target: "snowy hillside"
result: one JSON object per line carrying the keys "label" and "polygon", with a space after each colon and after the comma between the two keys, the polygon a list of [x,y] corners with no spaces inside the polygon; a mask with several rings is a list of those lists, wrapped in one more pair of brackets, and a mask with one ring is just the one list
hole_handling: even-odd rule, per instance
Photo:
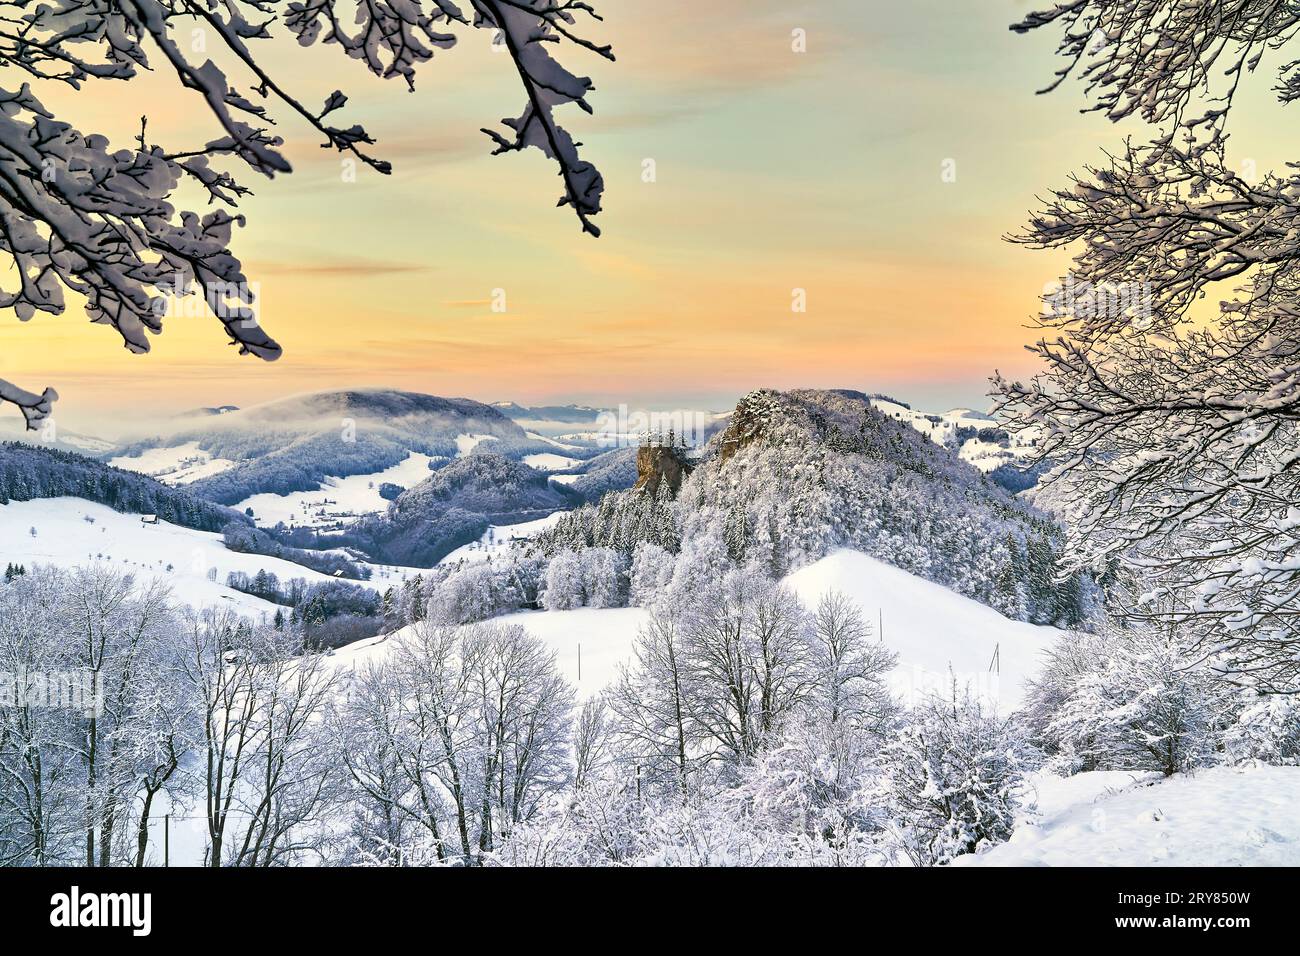
{"label": "snowy hillside", "polygon": [[288,526],[311,528],[323,531],[336,530],[344,524],[361,516],[378,514],[388,509],[389,502],[380,493],[380,487],[386,483],[408,488],[418,484],[430,476],[430,464],[439,460],[427,455],[412,453],[396,465],[376,472],[345,477],[325,476],[317,490],[293,492],[285,495],[266,493],[251,496],[232,506],[238,511],[252,510],[254,522],[259,526],[272,527],[281,522]]}
{"label": "snowy hillside", "polygon": [[1110,772],[1082,773],[1069,778],[1041,777],[1038,783],[1038,815],[1018,825],[1010,840],[982,854],[958,857],[955,866],[1300,866],[1300,817],[1293,811],[1300,802],[1300,766],[1260,766],[1250,767],[1213,767],[1165,779],[1153,775]]}
{"label": "snowy hillside", "polygon": [[[1009,713],[1020,701],[1022,680],[1037,669],[1039,654],[1062,632],[1008,620],[985,606],[858,552],[841,550],[787,577],[786,582],[806,604],[814,605],[826,589],[838,589],[857,601],[872,624],[884,620],[884,643],[899,654],[899,665],[891,676],[894,693],[909,698],[949,688],[949,666],[959,679]],[[649,613],[641,608],[581,609],[562,611],[522,612],[493,619],[493,623],[520,624],[555,650],[562,674],[586,696],[597,692],[613,680],[619,664],[629,660],[634,639]],[[350,646],[336,653],[341,660],[359,661],[382,651],[386,640],[401,640],[400,632],[389,639],[379,638]],[[1000,660],[1000,672],[989,673],[995,652]],[[579,644],[581,648],[581,681],[579,677]]]}
{"label": "snowy hillside", "polygon": [[883,625],[883,642],[899,654],[899,665],[892,676],[894,692],[910,699],[949,689],[949,667],[960,682],[998,704],[1001,712],[1008,713],[1021,701],[1023,681],[1040,669],[1040,655],[1062,632],[1054,628],[1012,621],[984,605],[859,552],[842,549],[790,575],[785,581],[806,603],[814,606],[820,595],[830,589],[841,591],[858,603],[873,626]]}
{"label": "snowy hillside", "polygon": [[115,457],[108,462],[111,466],[151,476],[170,485],[187,484],[199,479],[220,473],[235,466],[235,462],[222,458],[217,458],[200,448],[197,441],[190,441],[179,445],[150,448],[137,455]]}
{"label": "snowy hillside", "polygon": [[62,497],[0,504],[0,552],[7,560],[30,567],[40,564],[69,568],[102,561],[126,573],[161,578],[167,582],[177,600],[196,607],[227,607],[255,618],[274,613],[276,605],[225,587],[227,573],[239,570],[253,575],[262,568],[287,578],[300,577],[310,581],[327,580],[325,575],[286,561],[261,555],[236,553],[226,549],[220,534],[193,530],[162,522],[146,525],[139,515],[122,513],[83,499]]}
{"label": "snowy hillside", "polygon": [[905,422],[938,444],[957,449],[959,457],[986,473],[1008,464],[1015,465],[1025,460],[1033,448],[1033,443],[1017,436],[1011,436],[998,427],[997,421],[987,414],[960,407],[938,414],[917,411],[902,403],[888,398],[877,397],[872,399],[872,404],[889,417]]}

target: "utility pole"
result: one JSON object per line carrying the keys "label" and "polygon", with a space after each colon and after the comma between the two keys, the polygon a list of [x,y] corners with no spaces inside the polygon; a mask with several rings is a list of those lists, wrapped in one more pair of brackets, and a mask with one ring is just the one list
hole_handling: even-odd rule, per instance
{"label": "utility pole", "polygon": [[164,866],[169,868],[169,831],[170,815],[168,812],[164,819]]}

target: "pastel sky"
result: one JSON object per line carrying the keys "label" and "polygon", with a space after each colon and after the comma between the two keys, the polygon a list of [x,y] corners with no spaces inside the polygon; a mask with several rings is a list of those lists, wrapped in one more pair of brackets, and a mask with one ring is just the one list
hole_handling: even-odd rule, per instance
{"label": "pastel sky", "polygon": [[[1061,273],[1065,259],[1003,243],[1043,192],[1124,133],[1095,115],[1081,115],[1078,88],[1035,97],[1055,66],[1051,36],[1013,36],[1006,25],[1035,5],[1026,0],[597,0],[606,21],[583,30],[615,45],[617,64],[569,50],[565,65],[595,79],[594,117],[569,108],[563,118],[607,180],[601,240],[583,236],[570,212],[554,208],[561,186],[541,153],[491,157],[480,127],[521,111],[518,81],[483,31],[466,31],[460,46],[426,64],[416,93],[370,75],[334,48],[255,43],[282,83],[313,104],[339,86],[351,97],[346,117],[366,124],[396,172],[342,181],[339,159],[286,114],[280,122],[294,174],[257,183],[234,247],[263,293],[262,322],[286,349],[276,364],[235,355],[214,318],[172,318],[150,355],[131,356],[111,329],[87,326],[78,310],[25,323],[0,312],[0,375],[31,389],[55,385],[66,420],[225,403],[244,405],[314,388],[384,385],[471,398],[725,407],[753,387],[824,386],[886,391],[928,408],[985,404],[985,379],[994,370],[1028,372],[1028,324],[1045,283]],[[126,143],[147,110],[152,141],[190,146],[216,134],[192,95],[162,74],[78,93],[38,90],[63,118]],[[1264,169],[1287,158],[1265,75],[1236,128]],[[495,314],[488,304],[494,289],[505,289],[508,312]],[[794,288],[807,289],[807,313],[790,310]],[[790,49],[796,27],[807,32],[807,53]],[[643,160],[655,160],[657,182],[641,182]],[[956,161],[955,183],[940,176],[948,159]]]}

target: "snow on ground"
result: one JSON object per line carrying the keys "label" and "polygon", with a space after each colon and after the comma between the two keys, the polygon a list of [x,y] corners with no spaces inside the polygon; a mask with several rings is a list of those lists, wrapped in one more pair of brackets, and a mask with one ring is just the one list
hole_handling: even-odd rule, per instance
{"label": "snow on ground", "polygon": [[526,456],[522,459],[523,463],[535,469],[543,471],[551,471],[568,469],[579,463],[580,459],[571,458],[552,453],[540,453]]}
{"label": "snow on ground", "polygon": [[233,506],[239,512],[251,507],[255,524],[271,528],[281,522],[292,526],[332,530],[338,528],[359,516],[384,512],[390,503],[378,493],[382,483],[391,483],[407,489],[430,477],[429,463],[435,459],[419,453],[411,453],[401,462],[383,471],[343,478],[327,477],[318,490],[280,495],[269,493],[255,494]]}
{"label": "snow on ground", "polygon": [[[634,638],[648,617],[648,612],[640,608],[583,609],[567,611],[526,611],[491,619],[491,625],[519,625],[544,642],[555,654],[561,675],[572,684],[581,700],[603,691],[617,677],[619,665],[630,659]],[[335,666],[355,669],[387,655],[409,633],[407,628],[390,635],[372,638],[349,645],[334,652],[330,659]]]}
{"label": "snow on ground", "polygon": [[1017,827],[1009,841],[976,856],[960,856],[954,864],[963,866],[1300,866],[1300,816],[1293,811],[1300,802],[1300,767],[1216,767],[1153,782],[1140,774],[1084,773],[1042,787],[1057,787],[1045,803],[1040,799],[1040,817]]}
{"label": "snow on ground", "polygon": [[580,478],[585,476],[582,475],[575,474],[573,475],[558,475],[550,476],[550,480],[558,484],[570,484],[578,480]]}
{"label": "snow on ground", "polygon": [[570,451],[579,451],[584,450],[579,446],[565,443],[529,430],[526,434],[528,438],[543,442],[551,445],[561,450]]}
{"label": "snow on ground", "polygon": [[[918,411],[888,399],[874,398],[871,404],[887,416],[906,422],[938,444],[952,446],[957,442],[958,429],[998,429],[998,422],[992,416],[964,408],[955,408],[941,414],[934,414]],[[1029,454],[1033,447],[1033,439],[1025,437],[1008,435],[1005,443],[984,441],[976,437],[967,439],[961,446],[958,453],[961,458],[985,473],[1005,464],[1019,462]]]}
{"label": "snow on ground", "polygon": [[[139,515],[121,513],[84,499],[64,497],[0,504],[0,553],[5,560],[31,567],[40,564],[69,568],[101,561],[120,571],[163,579],[171,587],[175,599],[192,606],[228,608],[254,618],[273,614],[277,606],[224,586],[231,570],[255,574],[260,568],[276,574],[283,580],[299,577],[313,582],[329,579],[326,575],[279,558],[227,551],[219,534],[193,530],[163,522],[146,526]],[[215,569],[215,581],[208,579],[209,570]]]}
{"label": "snow on ground", "polygon": [[222,458],[213,458],[211,454],[200,448],[196,440],[181,445],[149,449],[136,456],[119,456],[108,461],[111,466],[144,474],[171,485],[187,484],[202,478],[217,474],[235,466],[235,462]]}
{"label": "snow on ground", "polygon": [[483,434],[479,435],[461,434],[455,439],[458,450],[458,456],[463,457],[471,453],[480,444],[485,441],[497,441],[496,436]]}
{"label": "snow on ground", "polygon": [[[1062,633],[1056,629],[1012,621],[984,605],[859,552],[841,550],[788,576],[787,582],[808,606],[815,607],[822,593],[833,588],[856,600],[874,629],[883,624],[883,642],[899,654],[899,665],[892,674],[893,689],[911,702],[933,691],[944,692],[950,687],[949,667],[962,685],[968,685],[984,699],[998,702],[1000,712],[1008,713],[1021,702],[1023,680],[1037,672],[1041,665],[1040,655]],[[991,672],[995,652],[998,657],[998,671]]]}
{"label": "snow on ground", "polygon": [[513,544],[529,540],[541,532],[557,523],[567,512],[557,511],[543,518],[515,524],[491,526],[478,541],[463,546],[455,550],[442,559],[441,564],[455,564],[462,560],[473,562],[503,555],[509,551]]}
{"label": "snow on ground", "polygon": [[1030,446],[1017,445],[1013,442],[1005,447],[1001,443],[983,441],[974,437],[963,444],[959,452],[959,457],[984,472],[989,472],[1004,464],[1013,464],[1020,461],[1030,450]]}
{"label": "snow on ground", "polygon": [[[974,691],[997,701],[1001,712],[1008,712],[1020,701],[1022,680],[1039,667],[1039,654],[1057,637],[1058,630],[1011,621],[978,603],[857,552],[841,550],[787,577],[787,583],[812,607],[827,589],[836,588],[858,601],[874,627],[883,614],[885,643],[899,653],[899,665],[891,677],[895,692],[912,700],[931,691],[947,692],[950,662],[961,682],[971,684]],[[582,644],[582,694],[591,694],[613,678],[617,664],[629,660],[635,634],[649,615],[641,608],[524,612],[493,620],[521,624],[548,643],[557,652],[565,676],[576,683],[578,644]],[[337,654],[346,660],[348,655],[366,655],[383,646],[383,638],[342,648]],[[999,648],[1000,674],[988,673],[995,648]],[[444,560],[457,561],[463,549]],[[474,551],[462,555],[473,560]]]}

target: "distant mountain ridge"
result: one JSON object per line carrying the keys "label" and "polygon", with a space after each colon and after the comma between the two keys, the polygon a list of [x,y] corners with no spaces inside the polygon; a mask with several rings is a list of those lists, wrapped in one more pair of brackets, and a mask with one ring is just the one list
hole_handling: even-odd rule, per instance
{"label": "distant mountain ridge", "polygon": [[477,452],[449,463],[419,484],[401,493],[391,504],[386,514],[362,520],[338,538],[341,543],[365,551],[372,559],[410,566],[429,567],[457,548],[481,537],[490,525],[515,523],[539,518],[574,505],[576,499],[562,487],[551,484],[544,473],[491,452]]}
{"label": "distant mountain ridge", "polygon": [[533,406],[524,406],[512,401],[492,402],[493,407],[514,421],[535,421],[564,422],[576,424],[586,424],[593,423],[608,410],[584,405],[568,404]]}
{"label": "distant mountain ridge", "polygon": [[118,453],[118,461],[164,447],[194,446],[213,459],[228,460],[232,465],[219,473],[197,479],[189,487],[196,494],[230,506],[260,493],[284,494],[316,490],[327,477],[341,478],[378,472],[396,465],[415,452],[447,461],[462,453],[465,441],[491,440],[495,452],[512,457],[551,451],[552,445],[530,438],[524,430],[499,411],[478,401],[383,389],[349,389],[308,394],[210,416],[150,439],[133,441]]}

